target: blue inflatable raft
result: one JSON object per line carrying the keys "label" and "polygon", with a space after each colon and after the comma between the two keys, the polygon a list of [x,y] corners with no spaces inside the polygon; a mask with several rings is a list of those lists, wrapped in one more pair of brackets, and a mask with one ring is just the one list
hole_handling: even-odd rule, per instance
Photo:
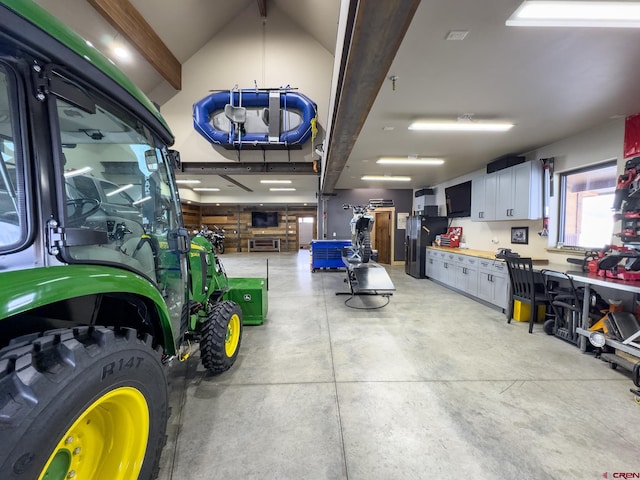
{"label": "blue inflatable raft", "polygon": [[242,148],[246,146],[269,146],[273,148],[287,148],[305,143],[316,130],[317,105],[303,94],[287,89],[249,89],[220,91],[211,94],[194,104],[193,109],[194,128],[209,142],[229,148]]}

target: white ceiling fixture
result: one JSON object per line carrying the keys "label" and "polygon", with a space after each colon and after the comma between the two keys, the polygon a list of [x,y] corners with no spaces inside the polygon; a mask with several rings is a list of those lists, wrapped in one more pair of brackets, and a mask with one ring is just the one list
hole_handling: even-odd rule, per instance
{"label": "white ceiling fixture", "polygon": [[272,191],[296,191],[296,188],[290,187],[273,187],[268,190]]}
{"label": "white ceiling fixture", "polygon": [[504,132],[510,130],[514,125],[513,123],[489,121],[473,120],[462,117],[456,121],[430,120],[418,120],[409,125],[408,130],[428,131],[473,132]]}
{"label": "white ceiling fixture", "polygon": [[414,157],[411,156],[407,157],[382,157],[378,159],[376,163],[380,164],[395,165],[440,165],[444,164],[445,160],[440,158],[422,157]]}
{"label": "white ceiling fixture", "polygon": [[131,54],[129,50],[122,46],[113,46],[113,54],[119,59],[124,61],[128,61],[131,57]]}
{"label": "white ceiling fixture", "polygon": [[385,176],[367,175],[361,176],[361,180],[366,181],[386,181],[403,182],[407,182],[411,181],[411,177],[407,176]]}
{"label": "white ceiling fixture", "polygon": [[193,188],[194,191],[207,192],[211,192],[220,191],[220,189],[219,188],[201,187],[197,187]]}
{"label": "white ceiling fixture", "polygon": [[68,171],[63,174],[65,178],[70,178],[75,176],[82,175],[91,171],[92,169],[91,167],[87,166],[81,168],[73,170]]}
{"label": "white ceiling fixture", "polygon": [[263,184],[290,184],[293,182],[290,180],[280,180],[275,179],[271,180],[260,180],[260,183]]}
{"label": "white ceiling fixture", "polygon": [[445,40],[452,41],[459,41],[464,40],[469,33],[469,31],[463,30],[453,30],[448,32],[445,38]]}
{"label": "white ceiling fixture", "polygon": [[145,202],[150,200],[153,197],[149,196],[146,196],[136,201],[132,202],[133,205],[137,205]]}
{"label": "white ceiling fixture", "polygon": [[176,180],[177,185],[178,184],[200,184],[201,182],[200,180],[190,179],[180,179]]}
{"label": "white ceiling fixture", "polygon": [[640,2],[602,1],[549,1],[525,0],[506,22],[506,26],[575,27],[638,28],[640,28]]}
{"label": "white ceiling fixture", "polygon": [[133,184],[128,184],[121,187],[106,194],[107,197],[113,196],[122,192],[128,189],[133,187]]}

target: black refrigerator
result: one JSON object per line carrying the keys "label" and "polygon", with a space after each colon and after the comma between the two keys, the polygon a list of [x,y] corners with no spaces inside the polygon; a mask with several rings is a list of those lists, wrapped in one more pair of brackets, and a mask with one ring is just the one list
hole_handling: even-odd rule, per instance
{"label": "black refrigerator", "polygon": [[419,215],[408,217],[406,227],[406,244],[405,267],[406,273],[416,278],[425,278],[425,269],[426,247],[431,246],[436,236],[447,232],[449,218],[436,216],[432,217]]}

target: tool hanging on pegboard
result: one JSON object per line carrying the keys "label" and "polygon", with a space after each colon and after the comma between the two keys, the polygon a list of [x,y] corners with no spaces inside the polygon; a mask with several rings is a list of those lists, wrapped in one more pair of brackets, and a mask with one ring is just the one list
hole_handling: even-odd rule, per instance
{"label": "tool hanging on pegboard", "polygon": [[620,233],[614,234],[620,237],[623,244],[631,244],[640,245],[640,157],[636,157],[626,161],[623,174],[619,175],[614,196],[614,203],[613,208],[615,212],[614,219],[621,221]]}
{"label": "tool hanging on pegboard", "polygon": [[540,159],[543,167],[543,186],[542,190],[543,206],[543,223],[542,230],[538,234],[543,237],[547,237],[549,232],[549,198],[554,196],[553,180],[554,170],[554,157]]}

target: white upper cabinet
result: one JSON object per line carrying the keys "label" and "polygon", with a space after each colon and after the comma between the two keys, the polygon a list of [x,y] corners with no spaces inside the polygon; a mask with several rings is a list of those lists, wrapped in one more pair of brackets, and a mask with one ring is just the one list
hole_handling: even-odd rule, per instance
{"label": "white upper cabinet", "polygon": [[492,173],[474,178],[472,184],[472,221],[509,220],[533,220],[542,218],[542,167],[539,162],[530,161]]}
{"label": "white upper cabinet", "polygon": [[471,217],[472,221],[484,221],[495,220],[496,202],[496,196],[495,194],[497,178],[495,174],[487,174],[472,179],[472,190]]}

